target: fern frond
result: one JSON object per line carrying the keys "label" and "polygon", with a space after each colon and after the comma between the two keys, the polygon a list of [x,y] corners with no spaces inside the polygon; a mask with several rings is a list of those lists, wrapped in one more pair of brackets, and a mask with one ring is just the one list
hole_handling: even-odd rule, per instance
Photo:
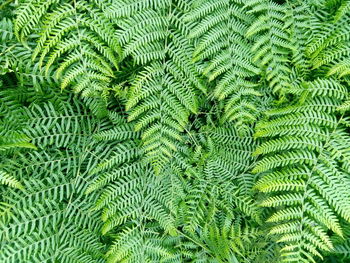
{"label": "fern frond", "polygon": [[[251,136],[247,134],[245,137],[240,136],[238,130],[228,126],[224,126],[208,131],[208,140],[206,144],[209,145],[207,151],[200,151],[200,163],[204,163],[192,171],[193,182],[187,197],[186,228],[189,231],[195,231],[196,226],[209,219],[215,211],[221,209],[231,213],[237,212],[251,217],[258,222],[262,221],[260,211],[254,203],[252,189],[254,178],[248,172],[254,159],[250,156],[254,148],[254,143]],[[189,153],[189,158],[193,153]]]}
{"label": "fern frond", "polygon": [[306,77],[310,73],[311,63],[306,53],[306,47],[310,37],[311,29],[310,17],[312,13],[311,7],[309,3],[300,2],[288,3],[287,1],[287,6],[288,10],[286,13],[285,21],[286,21],[285,27],[290,28],[290,32],[291,44],[293,46],[291,63],[297,68],[299,76]]}
{"label": "fern frond", "polygon": [[7,185],[11,187],[19,189],[23,189],[23,187],[21,183],[15,178],[11,176],[5,172],[0,170],[0,184],[3,185]]}
{"label": "fern frond", "polygon": [[[299,109],[297,113],[286,111],[276,111],[270,114],[270,121],[260,123],[257,127],[256,137],[267,137],[268,139],[259,146],[254,154],[264,155],[252,171],[262,173],[262,177],[255,186],[259,190],[272,195],[260,204],[264,206],[280,208],[267,221],[279,224],[271,228],[271,233],[280,236],[279,242],[286,244],[282,250],[286,262],[315,262],[313,256],[322,257],[321,251],[330,251],[334,248],[327,230],[331,230],[341,236],[343,235],[338,217],[340,216],[346,220],[350,219],[348,211],[350,196],[346,189],[348,172],[340,158],[346,159],[349,153],[344,149],[350,145],[344,134],[344,129],[340,120],[335,117],[337,108],[346,96],[346,92],[341,84],[331,80],[317,80],[299,87],[303,91],[298,94],[306,97],[302,105],[294,105]],[[307,107],[309,103],[315,104],[322,101],[319,97],[330,98],[329,111],[322,116],[316,114]],[[297,118],[304,118],[302,122],[298,122]]]}
{"label": "fern frond", "polygon": [[264,241],[262,237],[265,234],[254,226],[246,225],[240,217],[234,219],[229,215],[218,211],[212,219],[208,219],[206,224],[194,232],[185,233],[184,238],[180,244],[185,258],[193,259],[197,262],[210,262],[213,258],[222,262],[239,262],[244,261],[244,255],[249,254],[249,258],[257,262],[267,262],[270,260],[278,260],[278,254],[277,249],[270,245],[268,241]]}
{"label": "fern frond", "polygon": [[338,64],[349,59],[349,45],[348,43],[350,38],[349,29],[349,16],[344,16],[335,23],[332,21],[320,21],[316,20],[312,25],[312,32],[315,36],[309,44],[306,50],[309,56],[312,60],[313,66],[314,69],[323,68],[328,71],[329,71],[328,75],[338,74],[336,75],[342,76],[346,75],[347,69],[346,65],[345,68]]}
{"label": "fern frond", "polygon": [[160,173],[164,167],[178,149],[178,144],[180,143],[191,113],[198,113],[197,91],[205,89],[199,77],[198,71],[195,65],[191,64],[191,43],[185,38],[186,27],[181,20],[180,12],[174,12],[178,7],[171,5],[171,1],[144,1],[135,2],[131,1],[118,1],[106,7],[105,12],[106,16],[118,20],[121,28],[117,34],[124,48],[123,58],[131,57],[134,62],[141,65],[141,69],[131,81],[131,87],[127,97],[126,110],[130,112],[128,119],[135,122],[136,131],[141,131],[144,150],[149,161],[154,167],[156,173]]}
{"label": "fern frond", "polygon": [[342,1],[341,5],[338,9],[335,15],[335,19],[334,17],[335,22],[337,22],[343,18],[345,16],[349,14],[350,8],[350,2],[346,0],[345,0],[343,1]]}
{"label": "fern frond", "polygon": [[[155,176],[150,166],[145,162],[143,148],[137,143],[140,133],[130,133],[133,129],[132,125],[120,120],[120,125],[116,131],[114,127],[109,131],[103,131],[102,136],[97,135],[98,140],[115,140],[113,135],[103,136],[106,134],[119,133],[123,130],[134,136],[120,137],[121,142],[108,151],[110,152],[91,172],[94,178],[84,193],[88,194],[98,191],[99,195],[93,210],[101,210],[103,223],[102,234],[107,235],[111,233],[116,233],[112,244],[109,248],[107,255],[107,262],[118,262],[118,260],[126,260],[130,262],[139,262],[140,257],[154,257],[154,260],[162,258],[173,258],[172,251],[159,253],[168,249],[160,243],[163,234],[176,235],[175,218],[178,199],[182,191],[182,183],[178,173],[170,164],[165,167],[162,174]],[[141,236],[147,229],[149,221],[156,224],[159,235],[154,232],[150,235]],[[144,245],[150,249],[146,254],[140,252]],[[130,230],[133,234],[132,239],[129,235],[127,241],[123,238]]]}
{"label": "fern frond", "polygon": [[209,81],[215,82],[215,87],[213,91],[213,96],[217,99],[223,101],[225,105],[223,109],[222,123],[229,121],[234,121],[236,126],[246,130],[245,125],[255,122],[258,111],[258,97],[262,95],[258,90],[259,84],[254,81],[261,70],[255,65],[251,59],[252,55],[250,51],[251,44],[245,36],[248,29],[249,25],[253,20],[253,16],[245,14],[241,1],[224,1],[202,1],[194,2],[192,10],[185,16],[185,20],[194,23],[189,34],[190,38],[197,39],[193,55],[193,61],[202,61],[203,65],[202,73],[207,76]]}
{"label": "fern frond", "polygon": [[[32,125],[28,127],[28,136],[38,143],[38,151],[24,153],[4,166],[9,170],[18,174],[22,181],[24,189],[20,192],[10,189],[2,199],[11,207],[11,217],[1,217],[0,230],[0,238],[2,245],[0,256],[0,262],[26,262],[33,261],[48,262],[52,261],[69,262],[102,262],[102,256],[104,252],[104,245],[100,242],[98,231],[100,224],[97,213],[90,211],[94,197],[87,198],[82,194],[86,188],[86,183],[89,179],[88,171],[96,165],[96,159],[106,146],[94,143],[92,139],[92,132],[94,128],[98,130],[98,125],[87,118],[70,126],[60,120],[68,117],[75,120],[75,113],[78,117],[85,110],[74,100],[70,101],[76,108],[70,107],[68,103],[62,110],[65,114],[61,115],[52,104],[46,104],[34,107],[32,111],[28,110],[29,123],[32,120]],[[68,138],[54,139],[55,143],[48,143],[44,140],[38,139],[44,137],[51,128],[67,133],[58,135]],[[79,135],[69,139],[69,132],[75,132]],[[88,123],[92,130],[87,130],[84,137],[83,131]],[[32,134],[29,130],[35,130]],[[43,129],[38,129],[37,125]]]}
{"label": "fern frond", "polygon": [[248,37],[253,38],[254,44],[251,50],[254,54],[253,61],[256,61],[265,72],[267,81],[274,92],[282,92],[282,94],[290,88],[290,79],[289,75],[291,71],[288,62],[290,61],[289,56],[293,51],[294,47],[291,42],[291,38],[290,34],[286,29],[286,22],[285,20],[287,8],[283,5],[281,5],[269,0],[263,1],[257,1],[253,0],[246,3],[245,7],[249,14],[258,14],[257,19],[249,27],[245,34]]}
{"label": "fern frond", "polygon": [[[118,64],[121,57],[121,50],[118,39],[115,36],[115,30],[112,23],[105,17],[103,13],[95,3],[86,1],[80,1],[72,3],[59,3],[59,1],[48,1],[26,0],[18,9],[14,27],[16,36],[22,40],[27,36],[34,32],[40,35],[32,55],[33,60],[39,57],[39,66],[45,65],[45,71],[47,75],[52,66],[55,69],[57,78],[62,76],[61,90],[71,85],[76,92],[85,90],[85,96],[91,96],[101,92],[101,90],[107,90],[109,84],[114,77],[112,68],[118,68]],[[78,86],[82,83],[86,84]]]}
{"label": "fern frond", "polygon": [[85,134],[91,134],[91,118],[86,111],[80,112],[81,108],[76,100],[72,105],[66,105],[62,112],[56,111],[53,104],[49,103],[42,106],[34,106],[28,113],[30,120],[26,129],[26,133],[28,137],[33,138],[33,143],[41,148],[45,147],[48,145],[54,145],[57,147],[65,147]]}
{"label": "fern frond", "polygon": [[167,261],[168,258],[172,258],[172,252],[162,242],[164,238],[160,235],[162,235],[158,228],[154,226],[145,224],[140,224],[139,226],[129,227],[125,227],[118,235],[111,248],[107,254],[107,263],[121,262],[121,261],[133,263],[140,262],[181,262],[179,261]]}

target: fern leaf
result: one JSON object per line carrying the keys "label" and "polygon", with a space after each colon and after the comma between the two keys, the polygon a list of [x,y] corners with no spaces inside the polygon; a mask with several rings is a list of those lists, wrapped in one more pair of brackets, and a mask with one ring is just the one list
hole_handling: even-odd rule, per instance
{"label": "fern leaf", "polygon": [[[279,235],[279,242],[286,244],[282,250],[286,262],[314,262],[313,256],[322,257],[321,251],[330,251],[334,248],[327,230],[331,230],[339,235],[343,235],[338,216],[349,221],[348,205],[349,195],[346,189],[348,172],[338,160],[341,155],[345,158],[348,154],[345,149],[348,142],[343,140],[343,128],[340,120],[334,117],[337,108],[345,96],[342,85],[331,80],[316,80],[309,85],[301,86],[307,97],[302,106],[296,105],[299,109],[297,113],[282,111],[278,114],[277,110],[270,115],[272,119],[258,125],[257,137],[268,137],[257,149],[255,153],[265,156],[258,162],[253,171],[265,174],[256,184],[256,188],[272,195],[260,204],[264,206],[280,208],[267,221],[279,224],[271,228],[271,233]],[[317,121],[318,114],[311,113],[305,105],[322,101],[316,98],[320,96],[332,98],[329,107],[329,112],[324,114],[323,120]],[[287,125],[289,130],[297,129],[304,130],[304,133],[285,132],[277,127],[281,125]],[[305,113],[311,118],[303,122],[302,126],[294,117],[303,118]],[[314,126],[325,135],[310,136],[315,130]],[[342,139],[342,146],[336,142]],[[322,121],[326,119],[333,121]],[[266,131],[271,129],[271,133]]]}

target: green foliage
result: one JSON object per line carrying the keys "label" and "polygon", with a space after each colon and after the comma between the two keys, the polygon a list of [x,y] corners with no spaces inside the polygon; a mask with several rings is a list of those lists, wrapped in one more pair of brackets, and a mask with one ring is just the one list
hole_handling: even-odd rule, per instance
{"label": "green foliage", "polygon": [[218,1],[193,1],[193,5],[192,9],[185,17],[186,21],[195,22],[187,36],[195,40],[195,48],[193,54],[193,61],[208,62],[203,64],[201,72],[208,77],[208,80],[215,83],[212,96],[220,101],[224,101],[223,112],[220,122],[235,121],[238,127],[245,129],[245,124],[254,123],[259,112],[258,97],[262,95],[258,88],[263,89],[256,80],[260,71],[258,66],[253,63],[251,50],[252,46],[252,42],[248,40],[246,36],[249,26],[254,20],[254,16],[246,14],[241,1],[232,1],[228,0]]}
{"label": "green foliage", "polygon": [[285,20],[287,8],[285,5],[281,5],[269,0],[258,1],[257,0],[248,1],[245,5],[246,11],[249,7],[248,13],[256,14],[257,18],[251,24],[245,34],[249,38],[255,38],[255,40],[251,50],[253,53],[252,60],[257,62],[265,73],[266,80],[274,92],[283,92],[290,87],[290,79],[288,75],[291,71],[288,65],[290,53],[294,50],[291,39],[293,39],[287,29],[287,18]]}
{"label": "green foliage", "polygon": [[198,147],[195,154],[189,153],[188,159],[192,155],[195,157],[192,163],[199,163],[198,167],[187,172],[192,172],[191,188],[185,201],[187,205],[186,210],[188,210],[185,219],[187,229],[193,231],[200,222],[213,215],[214,211],[223,209],[231,213],[236,210],[241,214],[249,216],[257,222],[261,221],[261,215],[256,206],[254,205],[252,188],[254,184],[254,177],[249,171],[254,160],[251,155],[255,147],[252,136],[240,137],[237,130],[229,127],[220,127],[207,131],[208,127],[203,130],[208,133],[206,140],[207,149]]}
{"label": "green foliage", "polygon": [[345,263],[350,261],[350,151],[349,120],[350,102],[350,0],[334,0],[287,1],[279,0],[34,0],[3,0],[0,6],[0,262],[8,262],[185,263],[249,263],[336,262]]}
{"label": "green foliage", "polygon": [[93,142],[92,131],[100,128],[100,122],[93,119],[82,109],[76,99],[70,99],[61,109],[57,109],[50,102],[40,105],[34,105],[26,111],[26,127],[23,132],[38,146],[38,151],[19,154],[16,159],[10,160],[4,165],[4,169],[11,171],[19,175],[23,183],[23,187],[18,182],[9,180],[3,175],[6,183],[22,189],[22,191],[7,189],[2,199],[10,205],[10,215],[1,217],[0,224],[2,249],[0,255],[0,262],[49,262],[53,261],[68,262],[101,262],[104,248],[99,239],[99,225],[98,214],[89,211],[95,198],[85,198],[83,193],[89,179],[89,171],[96,161],[96,157],[101,153],[101,147],[106,147]]}
{"label": "green foliage", "polygon": [[56,0],[48,1],[27,0],[16,11],[16,19],[14,25],[14,33],[21,42],[27,41],[28,36],[32,33],[39,34],[35,48],[32,52],[32,60],[35,61],[38,57],[38,64],[40,68],[45,65],[45,76],[51,72],[51,66],[58,62],[59,66],[54,68],[56,78],[60,80],[60,86],[63,90],[68,86],[72,86],[73,90],[78,93],[82,91],[85,96],[93,96],[97,92],[108,92],[109,86],[114,77],[113,71],[118,68],[118,64],[121,54],[121,49],[112,24],[105,16],[97,2],[89,1],[58,1]]}
{"label": "green foliage", "polygon": [[172,156],[178,149],[182,139],[182,135],[186,130],[190,114],[196,114],[198,110],[198,101],[197,96],[200,91],[204,92],[205,88],[199,77],[198,66],[191,64],[192,44],[185,38],[188,30],[182,18],[182,8],[186,8],[185,4],[181,1],[173,6],[171,1],[140,1],[136,4],[132,1],[113,1],[113,3],[105,8],[105,15],[115,20],[120,28],[116,33],[123,47],[123,58],[131,57],[135,63],[140,65],[140,69],[130,83],[127,96],[126,109],[129,113],[128,120],[136,122],[135,129],[142,132],[143,147],[149,160],[155,169],[156,173],[160,172]]}
{"label": "green foliage", "polygon": [[[107,253],[107,262],[147,262],[172,255],[161,244],[162,233],[176,234],[174,215],[176,207],[176,196],[175,187],[179,185],[172,180],[179,180],[175,175],[169,174],[155,176],[152,168],[144,161],[144,154],[140,145],[140,133],[133,132],[133,128],[122,119],[117,122],[118,127],[95,134],[95,138],[99,141],[119,142],[111,150],[91,172],[94,178],[90,183],[85,193],[89,194],[94,191],[99,191],[99,196],[92,210],[102,210],[102,219],[104,223],[101,230],[102,234],[112,233],[115,240]],[[114,233],[116,227],[118,231]]]}
{"label": "green foliage", "polygon": [[217,213],[210,220],[206,221],[203,227],[194,232],[186,234],[187,240],[183,240],[181,245],[185,253],[186,257],[194,259],[194,262],[278,262],[278,247],[273,245],[272,240],[267,240],[264,232],[252,226],[247,225],[243,225],[241,218],[234,219],[226,214],[222,213]]}
{"label": "green foliage", "polygon": [[[311,255],[316,255],[322,257],[319,250],[331,251],[334,247],[329,236],[329,230],[342,237],[343,233],[339,217],[349,221],[349,181],[348,172],[349,140],[342,120],[344,116],[337,116],[336,111],[342,99],[348,95],[344,86],[338,82],[331,80],[316,80],[306,83],[300,87],[300,92],[306,93],[302,107],[297,104],[290,107],[289,112],[284,109],[267,112],[268,120],[258,123],[256,136],[268,139],[255,150],[256,155],[264,154],[264,158],[258,162],[252,172],[262,173],[262,177],[254,187],[263,192],[272,194],[260,204],[264,207],[280,207],[267,221],[275,224],[269,232],[281,235],[279,242],[285,242],[283,252],[290,262],[314,262]],[[328,106],[321,105],[326,101]]]}
{"label": "green foliage", "polygon": [[0,184],[7,185],[11,187],[18,188],[18,189],[22,189],[23,187],[19,181],[14,178],[3,171],[0,171]]}

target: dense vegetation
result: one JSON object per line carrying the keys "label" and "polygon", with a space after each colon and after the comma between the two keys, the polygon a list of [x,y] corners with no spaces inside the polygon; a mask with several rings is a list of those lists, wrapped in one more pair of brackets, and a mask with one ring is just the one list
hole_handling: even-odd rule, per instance
{"label": "dense vegetation", "polygon": [[0,263],[42,262],[63,263],[215,263],[350,262],[350,98],[350,0],[68,0],[0,0]]}

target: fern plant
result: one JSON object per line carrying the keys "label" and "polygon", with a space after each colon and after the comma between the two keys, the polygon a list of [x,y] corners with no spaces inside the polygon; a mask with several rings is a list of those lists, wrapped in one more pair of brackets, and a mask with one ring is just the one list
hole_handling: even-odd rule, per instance
{"label": "fern plant", "polygon": [[104,245],[100,241],[98,228],[100,224],[97,213],[89,211],[95,197],[85,198],[83,193],[89,179],[88,172],[97,160],[98,153],[103,145],[98,145],[93,143],[91,134],[93,130],[99,128],[100,122],[93,120],[81,107],[77,101],[73,99],[68,101],[73,105],[66,103],[63,108],[57,109],[50,103],[35,105],[27,110],[27,125],[23,132],[38,146],[38,151],[21,153],[16,158],[5,163],[3,169],[16,173],[22,183],[11,180],[2,172],[1,175],[5,182],[21,190],[6,188],[2,198],[8,210],[0,218],[0,238],[2,246],[0,254],[0,261],[5,262],[102,262],[102,256],[104,252]]}
{"label": "fern plant", "polygon": [[3,0],[0,7],[0,262],[37,263],[41,262],[156,263],[229,263],[336,262],[345,263],[350,261],[350,202],[349,69],[350,9],[348,0],[311,0],[307,1],[261,0],[25,0]]}
{"label": "fern plant", "polygon": [[256,121],[259,110],[257,98],[262,95],[260,84],[256,81],[260,72],[260,68],[252,60],[252,42],[248,40],[246,36],[249,26],[254,21],[254,16],[246,14],[242,1],[235,1],[226,0],[222,1],[192,1],[192,8],[189,13],[185,15],[185,21],[194,22],[188,35],[191,38],[195,40],[195,48],[193,54],[193,61],[207,62],[201,65],[201,72],[208,77],[208,81],[215,82],[212,94],[212,96],[219,100],[224,102],[221,122],[236,121],[236,126],[242,129],[246,129],[245,125]]}
{"label": "fern plant", "polygon": [[114,240],[107,253],[107,262],[147,262],[153,260],[165,260],[172,257],[171,251],[162,245],[162,236],[167,233],[174,236],[176,232],[174,217],[176,205],[174,198],[178,194],[173,190],[178,185],[171,180],[178,180],[175,175],[164,175],[155,177],[153,170],[145,161],[145,155],[141,146],[141,134],[134,131],[134,127],[127,123],[125,119],[111,116],[114,124],[118,127],[103,131],[95,135],[96,140],[117,143],[91,172],[91,175],[95,177],[90,183],[84,194],[89,195],[93,192],[99,191],[99,196],[94,206],[93,211],[102,211],[102,219],[104,223],[101,230],[103,234],[112,236]]}
{"label": "fern plant", "polygon": [[185,1],[172,2],[174,1],[151,1],[145,0],[135,3],[131,1],[116,1],[105,7],[105,15],[117,21],[120,28],[116,33],[123,47],[123,58],[129,56],[142,67],[133,78],[127,91],[127,101],[125,105],[127,111],[129,111],[128,120],[136,122],[135,129],[142,132],[143,146],[150,163],[153,163],[156,173],[160,172],[177,149],[188,124],[189,116],[198,112],[198,92],[205,92],[205,88],[200,80],[197,66],[191,63],[191,55],[192,45],[186,38],[188,29],[182,18],[182,13],[188,8]]}
{"label": "fern plant", "polygon": [[334,80],[314,80],[316,81],[302,83],[298,91],[303,94],[305,102],[301,105],[296,104],[266,113],[269,119],[258,123],[256,136],[268,139],[258,147],[254,154],[265,156],[256,165],[252,172],[262,173],[262,177],[257,183],[255,187],[261,191],[273,194],[261,203],[265,207],[282,207],[267,220],[275,224],[271,229],[271,233],[281,234],[280,242],[285,242],[284,254],[290,262],[314,262],[312,255],[322,257],[320,250],[331,251],[333,247],[328,231],[330,230],[343,238],[342,228],[339,218],[349,221],[349,193],[347,189],[349,184],[348,169],[348,141],[346,133],[346,126],[347,120],[343,115],[337,116],[336,111],[341,102],[347,95],[347,90],[342,84]]}
{"label": "fern plant", "polygon": [[114,70],[118,69],[118,65],[121,55],[121,49],[118,40],[115,35],[115,30],[112,23],[105,17],[99,5],[99,1],[59,1],[55,0],[51,1],[45,1],[27,0],[16,11],[17,13],[14,25],[14,33],[21,42],[25,41],[31,33],[36,33],[40,35],[36,42],[36,46],[32,53],[32,59],[34,62],[37,57],[39,67],[45,66],[45,75],[49,74],[52,66],[55,73],[55,77],[60,80],[60,86],[63,90],[68,86],[72,86],[74,92],[82,92],[86,96],[93,96],[97,93],[108,92],[109,86],[114,77]]}
{"label": "fern plant", "polygon": [[286,4],[282,5],[269,0],[261,1],[252,0],[247,2],[245,5],[249,13],[255,14],[257,18],[250,26],[245,35],[252,38],[257,37],[251,51],[254,52],[253,61],[257,61],[263,69],[265,73],[265,79],[274,92],[283,92],[289,88],[290,80],[289,75],[291,71],[290,67],[288,64],[290,55],[294,48],[291,42],[291,36],[287,29],[288,29],[287,20],[285,20],[287,8]]}

